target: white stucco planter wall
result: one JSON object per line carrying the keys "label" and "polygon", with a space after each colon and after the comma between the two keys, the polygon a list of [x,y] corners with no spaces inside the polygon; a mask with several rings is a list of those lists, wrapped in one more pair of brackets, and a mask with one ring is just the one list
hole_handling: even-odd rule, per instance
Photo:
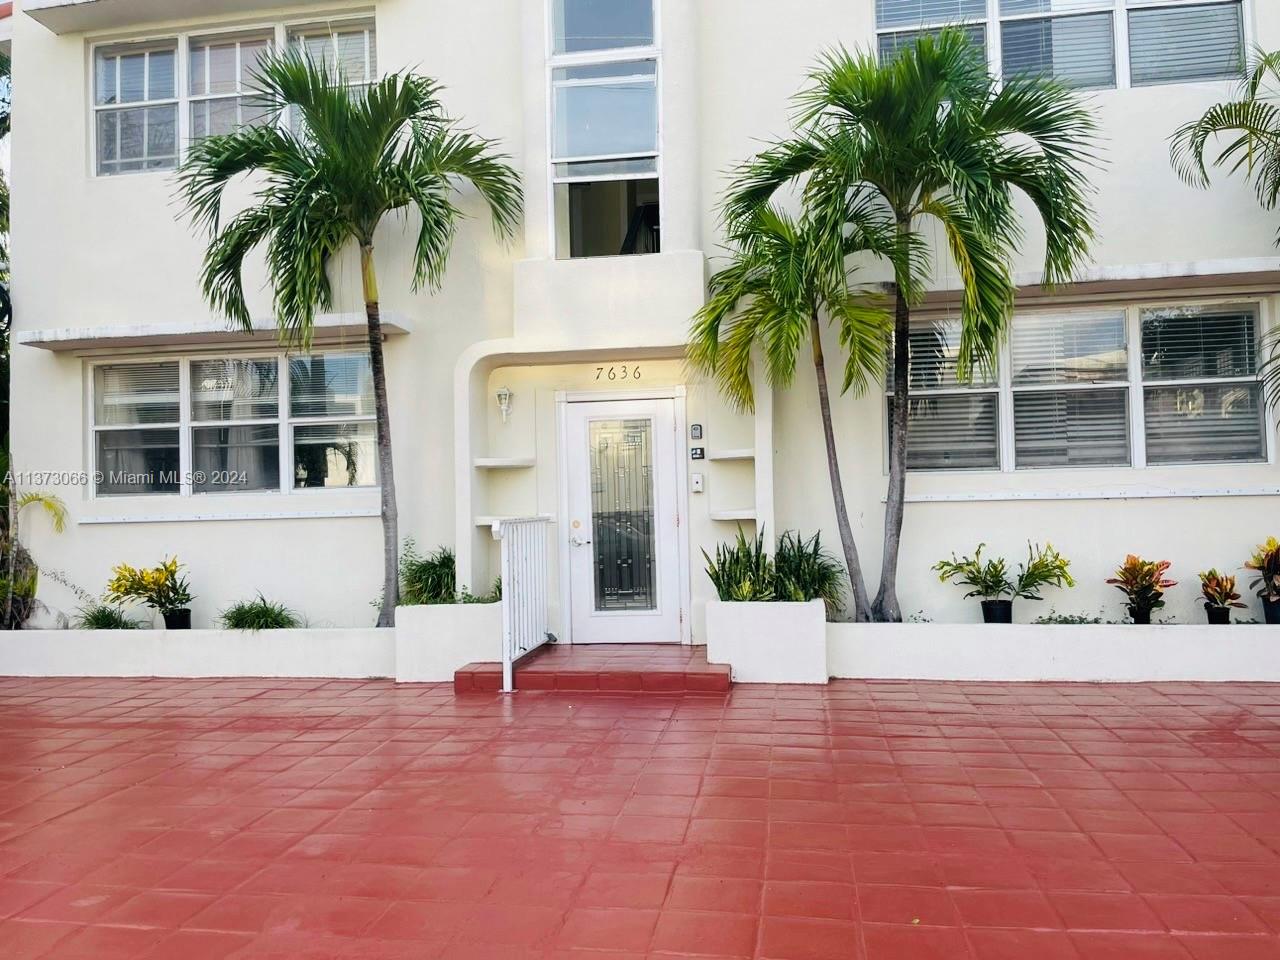
{"label": "white stucco planter wall", "polygon": [[246,631],[232,630],[46,630],[16,631],[0,634],[0,675],[17,676],[143,677],[304,677],[350,679],[393,676],[395,671],[395,630],[370,628],[301,629]]}
{"label": "white stucco planter wall", "polygon": [[741,683],[827,683],[828,677],[824,604],[818,600],[805,603],[747,602],[726,602],[717,600],[708,602],[706,608],[707,657],[709,662],[730,665],[733,681]]}
{"label": "white stucco planter wall", "polygon": [[502,639],[502,603],[482,604],[451,604],[400,606],[396,610],[395,677],[400,682],[452,682],[455,671],[470,662],[501,661]]}
{"label": "white stucco planter wall", "polygon": [[859,624],[827,624],[828,658],[831,675],[836,678],[1019,681],[1091,681],[1114,682],[1178,681],[1280,681],[1280,627],[1260,625],[1113,625]]}

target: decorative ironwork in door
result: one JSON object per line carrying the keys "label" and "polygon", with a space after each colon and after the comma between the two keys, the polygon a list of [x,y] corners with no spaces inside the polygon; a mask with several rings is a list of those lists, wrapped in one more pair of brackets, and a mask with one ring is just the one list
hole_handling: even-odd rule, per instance
{"label": "decorative ironwork in door", "polygon": [[653,420],[647,419],[592,420],[588,426],[594,561],[595,608],[598,612],[650,611],[656,609],[654,582],[655,554],[653,452]]}

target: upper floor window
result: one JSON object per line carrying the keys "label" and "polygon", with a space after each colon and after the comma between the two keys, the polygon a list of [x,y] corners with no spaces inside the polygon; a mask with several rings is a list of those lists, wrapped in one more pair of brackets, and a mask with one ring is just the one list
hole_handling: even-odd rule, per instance
{"label": "upper floor window", "polygon": [[360,353],[323,353],[303,356],[196,357],[149,362],[128,361],[97,364],[92,368],[92,453],[97,495],[184,494],[281,491],[320,487],[356,487],[377,484],[372,380],[368,356]]}
{"label": "upper floor window", "polygon": [[986,57],[992,72],[1007,79],[1027,75],[1051,76],[1071,87],[1090,89],[1197,81],[1239,76],[1244,66],[1243,0],[996,0],[990,17],[986,0],[877,0],[878,50],[884,60],[923,33],[936,33],[948,24],[964,28]]}
{"label": "upper floor window", "polygon": [[1260,312],[1255,302],[1024,313],[1016,317],[997,372],[964,385],[954,378],[959,336],[957,320],[919,320],[911,333],[909,469],[1026,469],[1262,461],[1268,458],[1265,407],[1258,377]]}
{"label": "upper floor window", "polygon": [[658,108],[659,59],[655,48],[653,0],[552,0],[552,38],[550,106],[552,113],[551,171],[556,256],[560,258],[621,255],[654,252],[660,249]]}
{"label": "upper floor window", "polygon": [[288,43],[304,50],[317,61],[337,71],[353,85],[365,86],[377,75],[374,25],[361,20],[322,24],[274,25],[216,33],[184,34],[161,40],[96,46],[93,53],[94,76],[93,127],[95,171],[102,175],[177,168],[186,144],[209,135],[226,134],[243,125],[277,121],[268,108],[252,94],[252,78],[263,55]]}

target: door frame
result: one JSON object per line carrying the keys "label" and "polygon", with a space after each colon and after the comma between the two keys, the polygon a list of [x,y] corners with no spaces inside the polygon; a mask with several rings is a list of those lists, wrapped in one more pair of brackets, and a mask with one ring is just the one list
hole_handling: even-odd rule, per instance
{"label": "door frame", "polygon": [[677,518],[676,544],[679,586],[679,643],[686,646],[692,643],[689,537],[689,502],[686,440],[687,436],[686,387],[681,385],[631,390],[557,391],[555,397],[557,412],[557,493],[561,523],[556,537],[560,588],[562,642],[572,645],[572,599],[570,557],[568,547],[569,485],[568,481],[569,461],[567,438],[569,405],[575,403],[639,400],[672,400],[675,425],[676,463],[676,484],[675,495]]}

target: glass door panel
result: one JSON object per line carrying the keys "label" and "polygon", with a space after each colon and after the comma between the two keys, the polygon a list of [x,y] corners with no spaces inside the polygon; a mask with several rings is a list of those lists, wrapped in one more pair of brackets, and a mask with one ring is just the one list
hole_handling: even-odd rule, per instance
{"label": "glass door panel", "polygon": [[645,418],[591,420],[588,431],[592,515],[595,609],[600,612],[655,611],[655,504],[653,470],[653,420]]}

